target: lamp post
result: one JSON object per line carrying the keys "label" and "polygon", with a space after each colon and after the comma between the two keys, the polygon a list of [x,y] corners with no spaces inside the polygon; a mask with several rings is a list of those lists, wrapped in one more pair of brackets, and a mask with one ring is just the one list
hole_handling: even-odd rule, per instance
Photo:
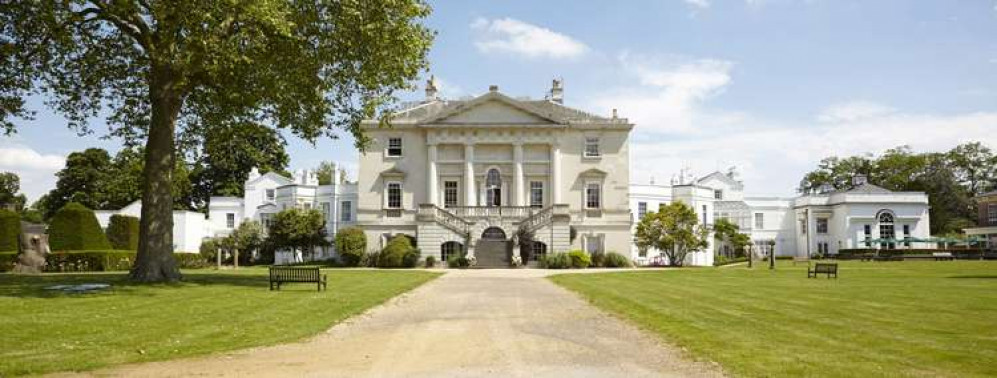
{"label": "lamp post", "polygon": [[770,270],[774,270],[775,266],[775,261],[774,250],[775,242],[776,241],[772,240],[767,243],[768,244],[769,254],[769,268]]}
{"label": "lamp post", "polygon": [[747,250],[748,264],[749,269],[753,267],[753,251],[752,249],[753,245],[749,243],[746,247]]}

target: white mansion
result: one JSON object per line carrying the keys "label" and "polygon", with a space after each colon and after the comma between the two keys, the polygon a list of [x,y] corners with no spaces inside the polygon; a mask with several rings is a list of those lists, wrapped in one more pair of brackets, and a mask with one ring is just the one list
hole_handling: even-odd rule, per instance
{"label": "white mansion", "polygon": [[[470,99],[448,100],[438,98],[434,81],[428,81],[425,100],[408,105],[393,115],[390,129],[371,119],[361,125],[373,141],[368,151],[360,155],[358,181],[334,180],[330,185],[319,185],[313,172],[298,171],[293,178],[253,172],[245,185],[245,197],[211,197],[208,214],[176,212],[174,235],[177,251],[196,252],[202,238],[224,235],[247,219],[266,223],[272,214],[291,207],[318,209],[325,215],[330,236],[342,227],[359,226],[367,235],[370,250],[379,250],[392,235],[406,234],[415,238],[423,257],[435,256],[440,261],[460,252],[475,257],[479,266],[507,266],[517,256],[528,262],[549,251],[578,250],[628,253],[636,263],[648,263],[660,258],[658,252],[640,250],[631,243],[635,219],[665,203],[679,200],[693,207],[707,226],[724,217],[734,222],[762,248],[774,240],[776,255],[832,254],[843,248],[894,247],[870,242],[875,239],[927,238],[929,234],[928,201],[926,194],[889,192],[857,177],[851,190],[828,189],[795,198],[746,197],[734,171],[695,178],[684,172],[667,185],[630,183],[629,138],[634,125],[615,113],[606,117],[563,106],[563,87],[556,79],[544,100],[511,98],[492,86],[487,93]],[[712,265],[715,250],[711,248],[688,255],[686,263],[694,265]],[[117,212],[138,216],[139,202]],[[535,241],[530,249],[520,248],[518,241],[527,236]],[[112,212],[97,212],[104,227]],[[335,252],[327,248],[318,255],[331,258]]]}

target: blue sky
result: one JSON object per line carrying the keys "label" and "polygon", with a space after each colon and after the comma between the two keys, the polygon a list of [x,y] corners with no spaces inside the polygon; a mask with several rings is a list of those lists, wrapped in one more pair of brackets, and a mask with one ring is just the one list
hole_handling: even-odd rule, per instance
{"label": "blue sky", "polygon": [[[434,12],[427,23],[439,33],[431,53],[431,73],[441,80],[443,96],[454,98],[484,93],[492,83],[508,95],[541,98],[555,76],[565,79],[565,105],[608,115],[614,107],[636,124],[632,144],[632,180],[666,182],[684,166],[700,174],[737,165],[749,195],[791,195],[799,178],[823,156],[875,152],[906,143],[916,150],[946,150],[959,143],[977,139],[997,149],[997,1],[701,0],[659,0],[615,2],[549,1],[461,1],[433,2]],[[0,140],[0,169],[19,172],[23,189],[32,201],[51,188],[67,153],[95,145],[116,151],[120,143],[91,136],[80,138],[65,127],[65,120],[45,109],[40,99],[32,99],[33,108],[40,111],[36,120],[19,122],[20,133]],[[313,167],[323,160],[338,160],[355,170],[356,154],[348,140],[318,142],[315,147],[289,137],[292,168]],[[403,97],[420,99],[422,88]]]}

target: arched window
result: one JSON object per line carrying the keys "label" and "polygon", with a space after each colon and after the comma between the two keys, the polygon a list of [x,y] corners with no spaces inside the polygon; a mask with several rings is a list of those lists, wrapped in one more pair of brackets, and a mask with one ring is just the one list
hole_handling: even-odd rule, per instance
{"label": "arched window", "polygon": [[463,256],[463,246],[461,243],[453,241],[442,243],[441,248],[441,261],[446,262],[452,257],[459,256]]}
{"label": "arched window", "polygon": [[486,206],[501,206],[501,189],[502,185],[500,172],[497,169],[493,168],[487,172],[485,183],[486,193]]}
{"label": "arched window", "polygon": [[483,231],[481,238],[489,240],[505,240],[506,236],[505,232],[499,227],[489,227]]}
{"label": "arched window", "polygon": [[531,242],[531,246],[530,261],[538,261],[546,255],[547,251],[547,247],[545,243],[537,241]]}
{"label": "arched window", "polygon": [[895,220],[894,216],[891,212],[883,211],[878,215],[879,227],[879,238],[884,241],[880,242],[881,248],[891,249],[895,249],[897,244],[892,240],[896,238],[894,220]]}

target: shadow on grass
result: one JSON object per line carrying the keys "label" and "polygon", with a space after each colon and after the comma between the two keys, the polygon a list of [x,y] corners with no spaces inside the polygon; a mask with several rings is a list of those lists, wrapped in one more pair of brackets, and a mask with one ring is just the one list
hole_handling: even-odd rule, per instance
{"label": "shadow on grass", "polygon": [[[36,298],[75,297],[84,298],[97,295],[115,294],[153,296],[157,294],[157,290],[149,289],[162,289],[166,290],[187,288],[198,286],[210,285],[258,288],[262,290],[269,290],[268,277],[264,274],[217,273],[211,272],[185,273],[182,281],[176,283],[146,284],[129,281],[127,272],[101,272],[99,273],[49,273],[37,275],[0,274],[0,296],[27,298]],[[110,284],[111,288],[104,290],[96,290],[85,293],[72,293],[59,290],[50,290],[45,288],[57,285],[75,285],[87,283],[103,283]]]}

